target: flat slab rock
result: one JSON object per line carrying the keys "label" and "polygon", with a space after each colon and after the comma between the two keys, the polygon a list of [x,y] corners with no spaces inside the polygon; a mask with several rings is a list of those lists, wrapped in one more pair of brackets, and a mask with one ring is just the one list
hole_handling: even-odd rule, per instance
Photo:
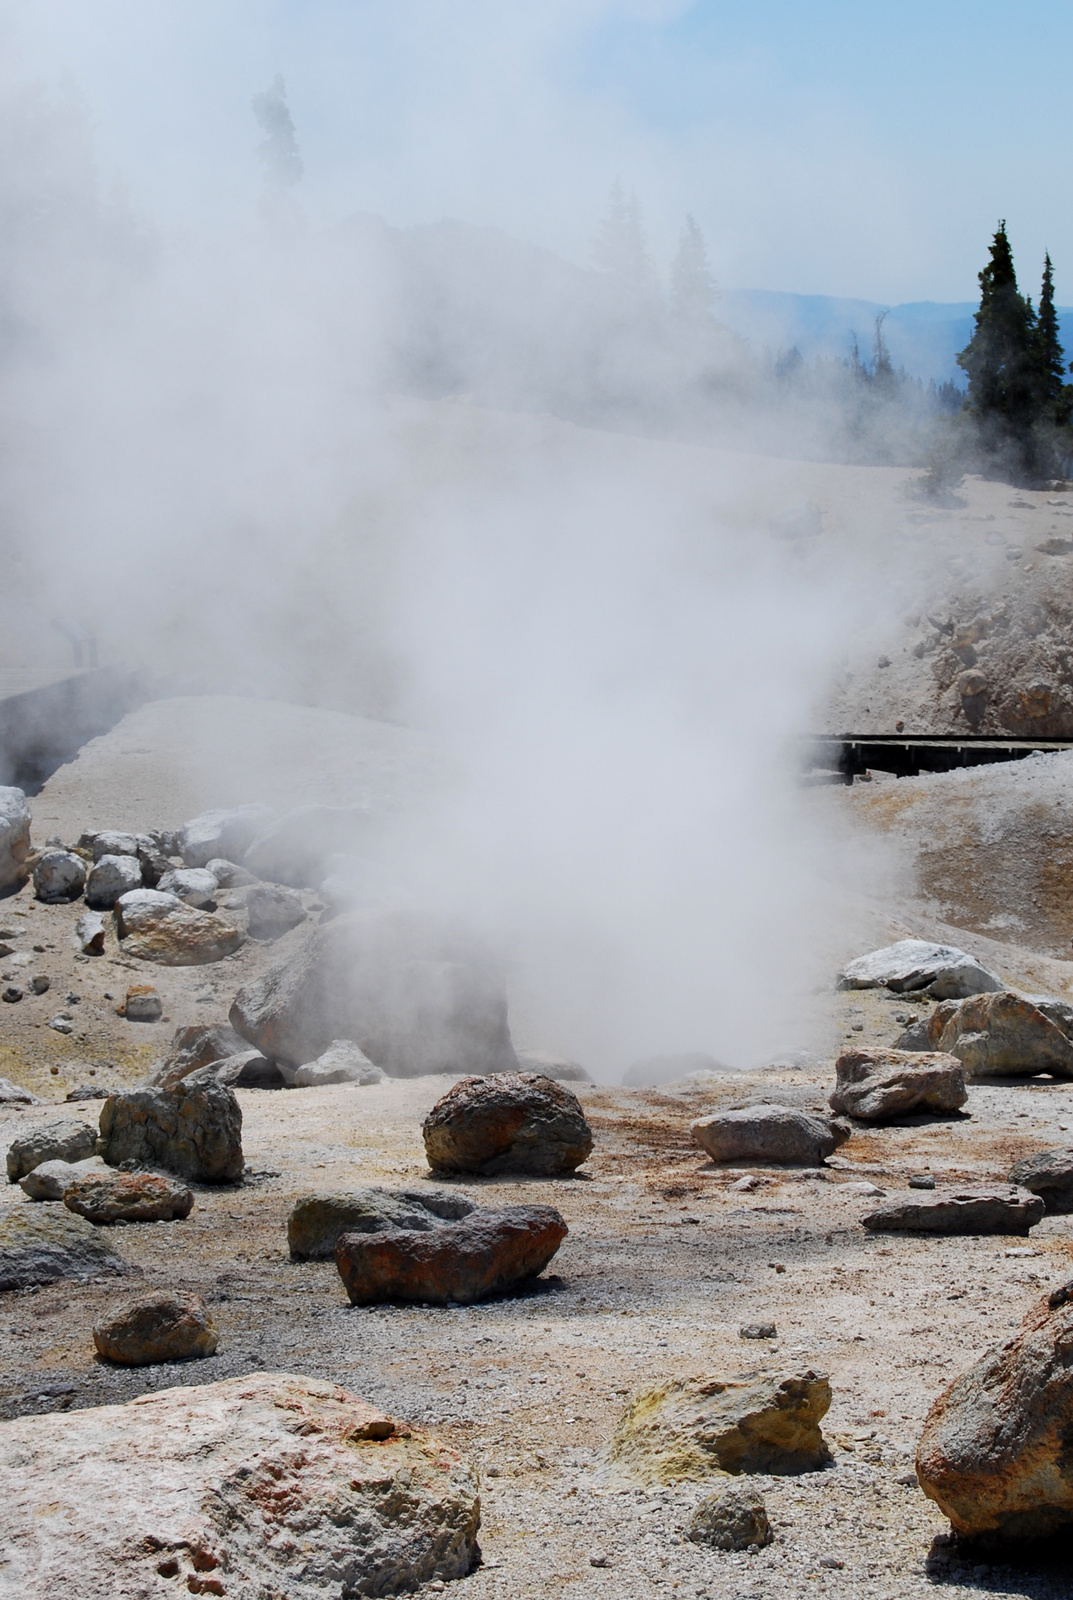
{"label": "flat slab rock", "polygon": [[236,1182],[243,1176],[244,1160],[241,1142],[242,1113],[232,1089],[214,1082],[189,1087],[182,1082],[174,1088],[145,1088],[115,1093],[106,1100],[101,1110],[98,1152],[111,1167],[131,1160],[144,1167],[161,1167],[191,1181],[211,1184]]}
{"label": "flat slab rock", "polygon": [[0,1218],[0,1291],[44,1284],[61,1279],[84,1279],[103,1275],[118,1276],[134,1270],[101,1232],[83,1218],[74,1215],[61,1206],[20,1204],[9,1208]]}
{"label": "flat slab rock", "polygon": [[869,1231],[897,1231],[960,1235],[1012,1234],[1024,1236],[1044,1217],[1044,1202],[1040,1197],[1012,1184],[955,1187],[916,1191],[878,1207],[860,1220]]}
{"label": "flat slab rock", "polygon": [[955,1055],[963,1064],[969,1080],[1047,1073],[1060,1078],[1073,1078],[1073,1044],[1063,1030],[1030,1001],[1011,991],[1004,990],[955,1003],[949,1002],[937,1007],[928,1021],[928,1038],[932,1049]]}
{"label": "flat slab rock", "polygon": [[1009,1174],[1009,1183],[1029,1190],[1043,1200],[1047,1214],[1073,1214],[1073,1148],[1043,1150],[1023,1158],[1014,1165]]}
{"label": "flat slab rock", "polygon": [[711,1115],[698,1119],[691,1124],[691,1132],[695,1142],[717,1163],[755,1162],[766,1165],[795,1165],[817,1167],[849,1138],[849,1129],[827,1117],[778,1105],[761,1105]]}
{"label": "flat slab rock", "polygon": [[133,1222],[168,1221],[185,1218],[193,1208],[193,1195],[186,1185],[168,1176],[147,1172],[118,1172],[107,1170],[84,1173],[74,1178],[63,1193],[63,1201],[67,1209],[98,1225],[108,1225],[118,1221]]}
{"label": "flat slab rock", "polygon": [[879,1121],[921,1112],[950,1113],[964,1105],[968,1097],[964,1067],[958,1058],[943,1053],[882,1049],[846,1048],[836,1060],[836,1087],[828,1099],[832,1109],[860,1120]]}
{"label": "flat slab rock", "polygon": [[477,1209],[459,1221],[417,1231],[392,1228],[371,1233],[344,1232],[336,1243],[335,1260],[350,1302],[359,1305],[389,1301],[469,1304],[512,1289],[538,1275],[551,1260],[569,1229],[559,1212],[550,1206],[516,1206],[495,1210]]}
{"label": "flat slab rock", "polygon": [[634,1396],[602,1456],[598,1474],[606,1482],[655,1484],[704,1479],[718,1473],[796,1473],[826,1466],[831,1454],[819,1426],[833,1399],[828,1377],[810,1369],[745,1373],[734,1377],[704,1376],[670,1381]]}
{"label": "flat slab rock", "polygon": [[375,1233],[394,1228],[415,1231],[423,1231],[467,1217],[477,1209],[474,1203],[462,1194],[428,1187],[417,1190],[394,1190],[373,1186],[342,1193],[328,1193],[303,1196],[296,1201],[288,1217],[287,1232],[290,1257],[295,1260],[334,1259],[336,1242],[343,1233]]}
{"label": "flat slab rock", "polygon": [[143,1365],[207,1357],[215,1353],[218,1343],[218,1330],[207,1304],[199,1294],[157,1290],[113,1307],[99,1318],[92,1329],[96,1351],[105,1359],[121,1365]]}
{"label": "flat slab rock", "polygon": [[427,1159],[433,1171],[492,1176],[512,1172],[551,1176],[573,1173],[590,1155],[594,1138],[576,1095],[557,1081],[535,1073],[500,1072],[486,1077],[468,1076],[461,1079],[435,1104],[423,1123],[422,1131]]}
{"label": "flat slab rock", "polygon": [[[5,1508],[5,1583],[24,1600],[51,1600],[76,1591],[82,1600],[134,1600],[138,1597],[192,1592],[312,1600],[399,1594],[429,1582],[463,1577],[478,1560],[479,1497],[476,1473],[450,1449],[423,1434],[397,1431],[392,1421],[349,1392],[326,1382],[289,1374],[261,1374],[147,1394],[127,1404],[27,1417],[5,1424],[0,1440],[0,1492]],[[80,1577],[72,1588],[73,1551]]]}
{"label": "flat slab rock", "polygon": [[956,948],[921,940],[907,939],[859,957],[847,964],[839,976],[839,987],[844,989],[886,987],[897,993],[924,992],[937,999],[958,998],[1003,989],[1003,983],[966,953]]}
{"label": "flat slab rock", "polygon": [[958,1534],[983,1544],[1046,1538],[1073,1528],[1073,1479],[1069,1471],[1069,1439],[1073,1430],[1073,1281],[1062,1286],[1032,1308],[1015,1337],[988,1353],[936,1397],[926,1419],[917,1450],[916,1469],[921,1488],[943,1511]]}

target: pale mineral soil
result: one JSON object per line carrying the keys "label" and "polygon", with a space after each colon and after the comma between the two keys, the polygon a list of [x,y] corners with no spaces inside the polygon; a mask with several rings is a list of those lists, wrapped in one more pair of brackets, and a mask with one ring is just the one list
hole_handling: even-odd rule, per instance
{"label": "pale mineral soil", "polygon": [[[363,1088],[241,1092],[248,1179],[237,1189],[202,1189],[186,1222],[116,1228],[115,1243],[144,1273],[136,1285],[192,1288],[208,1297],[222,1332],[218,1356],[200,1363],[122,1371],[96,1362],[89,1333],[95,1316],[134,1287],[123,1282],[69,1283],[1,1297],[4,1415],[114,1402],[178,1382],[199,1384],[255,1368],[302,1372],[340,1382],[396,1416],[434,1428],[477,1463],[483,1476],[483,1566],[457,1588],[476,1597],[536,1595],[643,1597],[658,1592],[729,1598],[762,1593],[911,1596],[933,1592],[1048,1596],[1068,1592],[1052,1573],[949,1566],[943,1517],[906,1477],[924,1414],[939,1388],[986,1347],[1007,1336],[1037,1296],[1073,1273],[1073,1226],[1068,1218],[1046,1219],[1029,1240],[868,1236],[858,1220],[873,1202],[843,1185],[864,1179],[892,1194],[920,1169],[944,1178],[999,1179],[1022,1152],[1063,1140],[1073,1123],[1073,1085],[1042,1083],[973,1088],[965,1116],[857,1132],[822,1172],[761,1172],[769,1181],[755,1192],[731,1192],[736,1173],[712,1168],[689,1141],[688,1122],[704,1110],[766,1098],[818,1108],[832,1078],[828,1067],[720,1077],[662,1092],[581,1086],[597,1145],[576,1180],[461,1182],[461,1189],[483,1204],[550,1202],[561,1209],[571,1232],[548,1272],[528,1293],[469,1308],[349,1308],[332,1263],[289,1263],[284,1219],[296,1195],[369,1183],[425,1184],[420,1119],[452,1080],[436,1077]],[[593,1467],[631,1392],[673,1374],[739,1372],[766,1365],[818,1368],[830,1373],[835,1400],[824,1427],[835,1457],[825,1472],[761,1480],[776,1542],[754,1556],[706,1552],[683,1537],[702,1485],[606,1493]],[[853,1039],[890,1039],[906,1006],[884,993],[840,996],[841,1021]],[[41,1108],[3,1108],[0,1141],[42,1117]],[[771,1319],[779,1329],[773,1344],[744,1343],[740,1326]],[[2,1203],[31,1205],[12,1184]]]}

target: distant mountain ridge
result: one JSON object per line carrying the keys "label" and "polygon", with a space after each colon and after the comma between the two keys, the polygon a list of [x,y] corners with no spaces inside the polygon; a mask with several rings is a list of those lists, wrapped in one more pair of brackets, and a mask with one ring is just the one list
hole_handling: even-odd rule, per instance
{"label": "distant mountain ridge", "polygon": [[[856,299],[743,289],[723,291],[713,313],[731,330],[757,348],[767,348],[775,354],[796,347],[807,361],[819,356],[840,359],[850,357],[855,335],[863,361],[871,361],[875,318],[885,311],[883,334],[895,368],[904,367],[910,376],[941,383],[951,379],[964,388],[965,378],[954,357],[970,340],[977,303],[915,302],[891,307]],[[1060,331],[1067,358],[1073,359],[1073,308],[1058,308]]]}

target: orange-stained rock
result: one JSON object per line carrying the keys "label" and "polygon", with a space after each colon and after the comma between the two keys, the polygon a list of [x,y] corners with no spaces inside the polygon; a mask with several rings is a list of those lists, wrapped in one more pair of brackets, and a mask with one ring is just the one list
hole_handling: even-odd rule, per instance
{"label": "orange-stained rock", "polygon": [[507,1290],[539,1274],[553,1257],[569,1229],[558,1211],[549,1206],[519,1206],[493,1210],[478,1210],[463,1219],[420,1231],[393,1228],[376,1233],[345,1233],[337,1240],[335,1261],[352,1304],[394,1301],[467,1304]]}
{"label": "orange-stained rock", "polygon": [[186,1185],[172,1178],[151,1172],[134,1172],[96,1171],[81,1175],[65,1188],[62,1199],[68,1209],[97,1224],[110,1224],[117,1221],[138,1222],[170,1221],[187,1217],[194,1205],[192,1193]]}
{"label": "orange-stained rock", "polygon": [[836,1061],[836,1087],[828,1099],[832,1109],[860,1120],[878,1121],[920,1112],[944,1113],[959,1109],[967,1100],[964,1066],[956,1057],[936,1052],[917,1052],[888,1048],[846,1047]]}
{"label": "orange-stained rock", "polygon": [[115,904],[116,926],[123,955],[171,966],[195,965],[216,962],[235,952],[244,942],[244,932],[216,914],[187,905],[175,895],[148,889],[137,889],[121,895]]}
{"label": "orange-stained rock", "polygon": [[96,1350],[104,1358],[123,1365],[139,1365],[211,1356],[217,1348],[218,1334],[214,1320],[203,1298],[197,1294],[154,1291],[114,1308],[94,1324],[93,1337]]}
{"label": "orange-stained rock", "polygon": [[20,1418],[0,1429],[0,1500],[4,1508],[4,1590],[25,1600],[53,1600],[64,1594],[92,1600],[135,1600],[136,1596],[219,1594],[238,1600],[275,1596],[296,1600],[395,1595],[466,1575],[478,1561],[479,1495],[476,1473],[452,1449],[417,1431],[394,1432],[391,1421],[353,1394],[332,1384],[300,1375],[258,1374],[150,1393],[129,1403]]}
{"label": "orange-stained rock", "polygon": [[536,1073],[500,1072],[487,1077],[467,1076],[455,1084],[436,1104],[425,1119],[422,1130],[428,1163],[434,1171],[495,1175],[511,1172],[554,1175],[573,1172],[591,1153],[593,1136],[576,1095],[557,1081]]}
{"label": "orange-stained rock", "polygon": [[939,1395],[927,1415],[917,1452],[917,1475],[923,1491],[940,1506],[959,1535],[984,1541],[1036,1539],[1073,1527],[1073,1478],[1069,1466],[1069,1440],[1073,1432],[1073,1280],[1034,1306],[1016,1336],[990,1351]]}
{"label": "orange-stained rock", "polygon": [[1046,1073],[1062,1078],[1073,1078],[1073,1041],[1034,1004],[1009,990],[973,996],[960,1002],[946,1001],[936,1008],[928,1022],[928,1039],[932,1049],[954,1055],[962,1062],[969,1080]]}

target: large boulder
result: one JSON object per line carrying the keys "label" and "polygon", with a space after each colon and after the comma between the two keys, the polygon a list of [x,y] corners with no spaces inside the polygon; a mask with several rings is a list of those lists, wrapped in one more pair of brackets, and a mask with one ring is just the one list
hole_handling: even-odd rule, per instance
{"label": "large boulder", "polygon": [[104,1359],[123,1365],[144,1365],[212,1356],[218,1346],[218,1331],[210,1310],[200,1294],[156,1290],[114,1307],[93,1324],[93,1337],[96,1350]]}
{"label": "large boulder", "polygon": [[14,1140],[7,1153],[6,1164],[9,1182],[15,1183],[42,1163],[51,1161],[78,1162],[94,1155],[96,1148],[96,1131],[84,1121],[67,1117],[31,1128]]}
{"label": "large boulder", "polygon": [[391,1190],[375,1186],[344,1193],[316,1194],[300,1197],[292,1208],[287,1225],[289,1251],[292,1259],[333,1259],[338,1238],[344,1233],[371,1233],[399,1229],[421,1232],[469,1216],[476,1208],[475,1203],[458,1193],[430,1188],[418,1190]]}
{"label": "large boulder", "polygon": [[476,1210],[461,1220],[418,1230],[392,1228],[374,1232],[346,1232],[339,1237],[335,1250],[336,1264],[351,1304],[360,1305],[389,1301],[469,1304],[512,1289],[538,1275],[553,1257],[568,1230],[559,1212],[550,1206],[512,1206],[501,1210]]}
{"label": "large boulder", "polygon": [[149,1081],[153,1086],[172,1087],[199,1068],[246,1051],[248,1042],[242,1038],[226,1023],[209,1024],[193,1024],[176,1030],[164,1061],[151,1075]]}
{"label": "large boulder", "polygon": [[819,1426],[833,1399],[827,1376],[805,1369],[788,1372],[753,1372],[727,1378],[708,1376],[669,1380],[633,1397],[602,1457],[601,1474],[605,1479],[654,1485],[727,1473],[793,1474],[825,1467],[831,1456]]}
{"label": "large boulder", "polygon": [[185,1218],[193,1208],[193,1195],[186,1185],[165,1175],[147,1172],[117,1172],[109,1170],[83,1173],[74,1177],[63,1193],[63,1201],[67,1209],[98,1225],[106,1225],[118,1222],[145,1222],[168,1221]]}
{"label": "large boulder", "polygon": [[932,1049],[955,1055],[962,1062],[969,1080],[1047,1073],[1059,1078],[1073,1078],[1073,1044],[1062,1029],[1029,1001],[1009,990],[937,1006],[927,1024]]}
{"label": "large boulder", "polygon": [[414,1429],[398,1430],[389,1418],[334,1384],[299,1376],[262,1373],[146,1394],[126,1404],[25,1417],[5,1423],[0,1445],[0,1489],[5,1511],[5,1585],[23,1600],[55,1600],[59,1594],[132,1597],[191,1593],[304,1600],[393,1595],[464,1576],[478,1561],[479,1494],[476,1473],[448,1447]]}
{"label": "large boulder", "polygon": [[915,1190],[876,1208],[860,1220],[868,1231],[897,1231],[960,1235],[1008,1234],[1025,1236],[1044,1216],[1044,1202],[1037,1195],[1014,1185],[966,1185],[925,1191]]}
{"label": "large boulder", "polygon": [[206,867],[215,857],[237,862],[259,832],[271,822],[274,814],[266,805],[248,804],[238,808],[208,811],[188,821],[181,832],[178,843],[184,866],[196,868]]}
{"label": "large boulder", "polygon": [[1025,1157],[1014,1164],[1008,1176],[1009,1184],[1022,1187],[1037,1195],[1043,1200],[1047,1214],[1073,1214],[1073,1149],[1063,1148],[1040,1151]]}
{"label": "large boulder", "polygon": [[1015,1337],[991,1350],[936,1397],[927,1416],[917,1450],[916,1469],[921,1489],[939,1506],[959,1535],[982,1544],[1039,1539],[1068,1532],[1073,1524],[1073,1475],[1070,1471],[1069,1442],[1073,1434],[1073,1283],[1067,1283],[1032,1308]]}
{"label": "large boulder", "polygon": [[427,1159],[433,1171],[493,1176],[512,1172],[551,1176],[571,1173],[589,1157],[594,1139],[577,1096],[555,1080],[532,1073],[500,1073],[490,1077],[465,1076],[442,1096],[425,1118],[422,1130]]}
{"label": "large boulder", "polygon": [[0,896],[21,888],[29,875],[27,863],[31,847],[31,813],[24,794],[20,789],[8,786],[0,786]]}
{"label": "large boulder", "polygon": [[420,911],[369,909],[345,914],[317,928],[302,948],[270,968],[262,977],[241,988],[229,1013],[234,1029],[271,1059],[297,1067],[320,1056],[334,1040],[349,1039],[390,1076],[408,1077],[445,1072],[499,1072],[517,1067],[508,1029],[504,975],[479,941],[450,922]]}
{"label": "large boulder", "polygon": [[214,909],[219,887],[218,883],[213,873],[207,868],[184,868],[171,868],[160,876],[157,886],[159,892],[173,895],[187,905],[199,909]]}
{"label": "large boulder", "polygon": [[123,954],[171,966],[201,965],[218,961],[235,952],[243,943],[244,935],[240,929],[216,914],[187,905],[175,895],[157,890],[141,889],[122,895],[116,903],[116,924]]}
{"label": "large boulder", "polygon": [[938,1053],[916,1053],[895,1049],[850,1047],[843,1050],[836,1062],[836,1087],[828,1099],[832,1109],[859,1120],[880,1121],[922,1112],[945,1114],[959,1109],[968,1099],[963,1065],[955,1056]]}
{"label": "large boulder", "polygon": [[516,1048],[515,1054],[520,1071],[535,1073],[562,1082],[592,1082],[591,1076],[583,1066],[569,1058],[536,1050],[521,1050]]}
{"label": "large boulder", "polygon": [[359,1046],[348,1040],[336,1040],[315,1061],[304,1064],[293,1072],[291,1081],[295,1087],[313,1087],[347,1083],[367,1086],[383,1081],[385,1074],[367,1058]]}
{"label": "large boulder", "polygon": [[136,856],[106,854],[93,866],[85,880],[85,897],[88,905],[99,910],[112,909],[121,897],[141,888],[143,881],[141,867]]}
{"label": "large boulder", "polygon": [[8,1207],[0,1217],[0,1290],[25,1288],[61,1279],[85,1279],[103,1275],[124,1275],[134,1270],[100,1231],[87,1221],[56,1205],[22,1205]]}
{"label": "large boulder", "polygon": [[839,976],[839,987],[847,989],[885,987],[896,993],[923,992],[937,999],[959,998],[1003,989],[1001,981],[964,952],[957,948],[915,939],[907,939],[859,957],[847,964]]}
{"label": "large boulder", "polygon": [[849,1130],[831,1118],[774,1104],[754,1106],[705,1116],[693,1122],[690,1130],[695,1141],[715,1163],[776,1165],[819,1166],[849,1137]]}
{"label": "large boulder", "polygon": [[214,1081],[232,1088],[278,1089],[287,1086],[288,1079],[276,1064],[268,1060],[255,1049],[248,1049],[206,1064],[187,1074],[181,1081],[189,1087]]}
{"label": "large boulder", "polygon": [[361,808],[311,804],[296,809],[265,825],[242,857],[242,864],[259,879],[292,886],[314,888],[324,880],[332,856],[352,850],[354,842],[369,832],[370,814]]}
{"label": "large boulder", "polygon": [[169,1089],[148,1087],[109,1095],[101,1110],[98,1152],[111,1167],[131,1161],[145,1167],[161,1167],[191,1181],[210,1184],[239,1182],[245,1169],[241,1138],[242,1113],[233,1091],[224,1085],[214,1083],[188,1088],[184,1083]]}

